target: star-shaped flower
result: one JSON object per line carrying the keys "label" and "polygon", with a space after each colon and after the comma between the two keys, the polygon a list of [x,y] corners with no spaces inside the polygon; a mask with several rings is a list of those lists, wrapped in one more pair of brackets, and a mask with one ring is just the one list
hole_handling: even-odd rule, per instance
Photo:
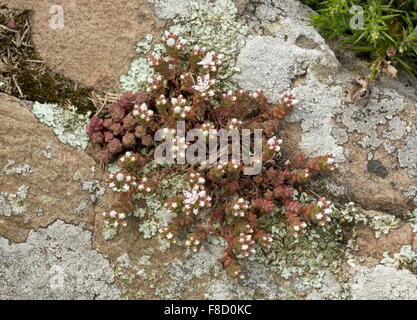
{"label": "star-shaped flower", "polygon": [[198,188],[193,188],[193,189],[191,192],[184,190],[183,193],[186,198],[184,201],[185,204],[191,204],[191,205],[195,204],[198,200],[200,196],[200,192],[196,189]]}
{"label": "star-shaped flower", "polygon": [[213,52],[208,52],[204,58],[198,63],[196,64],[206,66],[211,66],[215,65],[215,62],[213,60],[214,57]]}
{"label": "star-shaped flower", "polygon": [[207,75],[197,77],[197,85],[192,86],[192,88],[196,90],[201,92],[205,92],[209,90],[211,85],[214,83],[214,80],[211,80],[209,74],[205,74]]}

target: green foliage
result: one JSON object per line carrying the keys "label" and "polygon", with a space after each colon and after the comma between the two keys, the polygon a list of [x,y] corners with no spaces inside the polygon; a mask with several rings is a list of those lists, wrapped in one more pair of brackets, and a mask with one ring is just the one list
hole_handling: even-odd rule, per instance
{"label": "green foliage", "polygon": [[[417,78],[417,1],[412,0],[305,0],[303,2],[319,12],[312,16],[312,22],[321,32],[330,38],[339,38],[346,47],[358,53],[367,53],[372,59],[370,80],[373,80],[379,72],[384,72],[392,76],[396,74],[395,68],[403,70]],[[358,5],[363,8],[364,18],[363,29],[353,29],[349,23],[356,13],[350,11],[353,5]]]}

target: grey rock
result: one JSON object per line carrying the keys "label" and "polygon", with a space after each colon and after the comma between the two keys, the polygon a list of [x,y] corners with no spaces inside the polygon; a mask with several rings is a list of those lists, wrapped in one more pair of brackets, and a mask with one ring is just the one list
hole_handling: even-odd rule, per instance
{"label": "grey rock", "polygon": [[413,300],[417,299],[417,278],[408,270],[398,270],[394,268],[381,265],[378,265],[372,268],[365,268],[356,273],[351,280],[351,291],[352,299],[357,300]]}
{"label": "grey rock", "polygon": [[114,283],[114,274],[108,260],[101,254],[91,248],[91,233],[78,226],[71,225],[59,220],[45,228],[31,231],[26,243],[13,244],[4,238],[0,238],[0,299],[46,299],[50,300],[61,299],[117,299],[121,296]]}

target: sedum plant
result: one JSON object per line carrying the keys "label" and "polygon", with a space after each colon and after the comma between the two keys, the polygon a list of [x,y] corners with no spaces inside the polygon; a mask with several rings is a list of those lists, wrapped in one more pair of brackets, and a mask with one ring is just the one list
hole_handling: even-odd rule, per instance
{"label": "sedum plant", "polygon": [[[285,159],[281,152],[282,141],[277,135],[281,120],[293,109],[297,102],[292,94],[284,94],[277,103],[269,103],[262,91],[248,92],[242,90],[223,92],[213,89],[217,74],[223,63],[223,56],[199,47],[187,48],[185,41],[176,33],[168,32],[163,36],[164,50],[162,54],[152,53],[149,57],[149,64],[155,72],[145,91],[126,93],[120,101],[110,105],[90,121],[87,131],[91,138],[92,150],[98,160],[104,163],[117,159],[121,171],[110,174],[108,178],[109,188],[120,194],[118,200],[103,215],[108,226],[119,228],[127,225],[127,218],[137,206],[136,196],[140,193],[150,194],[157,190],[159,180],[173,171],[185,170],[188,188],[165,201],[165,209],[174,215],[169,224],[159,229],[160,236],[173,243],[180,241],[196,253],[209,235],[222,237],[227,244],[221,261],[228,275],[236,279],[245,278],[239,260],[251,256],[259,248],[267,249],[271,244],[273,238],[261,228],[261,221],[264,216],[285,213],[289,228],[295,237],[305,232],[310,224],[325,225],[331,220],[330,202],[322,197],[315,202],[304,204],[297,200],[298,188],[316,175],[336,168],[335,159],[329,154],[311,160],[300,154],[291,159]],[[162,130],[162,138],[172,142],[166,152],[171,152],[176,160],[184,156],[192,147],[191,142],[207,145],[220,129],[263,129],[261,140],[262,151],[260,158],[252,157],[253,163],[261,162],[262,170],[258,175],[245,175],[248,165],[234,159],[230,161],[201,162],[192,164],[165,164],[157,171],[151,173],[144,169],[147,163],[154,161],[154,154],[161,144],[152,138]],[[178,133],[177,121],[183,121],[187,130],[198,128],[202,132],[197,141],[188,141],[184,138],[167,138]],[[232,154],[232,148],[226,147],[223,151],[228,155]],[[256,139],[251,135],[252,142]]]}
{"label": "sedum plant", "polygon": [[[331,38],[339,38],[346,47],[360,54],[367,54],[372,58],[370,76],[370,80],[374,80],[380,72],[395,77],[399,68],[417,78],[417,1],[411,0],[303,0],[304,3],[317,10],[317,14],[312,15],[312,22],[322,33]],[[351,27],[351,20],[357,12],[351,11],[354,5],[363,7],[363,26]]]}

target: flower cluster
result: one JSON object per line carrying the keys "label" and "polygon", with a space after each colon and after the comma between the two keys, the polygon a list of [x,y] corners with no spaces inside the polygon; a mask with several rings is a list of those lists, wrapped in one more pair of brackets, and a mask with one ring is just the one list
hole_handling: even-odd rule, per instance
{"label": "flower cluster", "polygon": [[133,110],[133,115],[138,121],[139,122],[141,121],[148,122],[150,121],[152,116],[153,116],[153,111],[148,109],[147,105],[144,103],[141,104],[143,105],[137,106],[136,104]]}
{"label": "flower cluster", "polygon": [[117,173],[111,173],[108,180],[109,182],[109,186],[113,192],[128,192],[136,188],[137,186],[136,177],[135,175],[130,173],[119,172]]}
{"label": "flower cluster", "polygon": [[127,225],[126,219],[127,217],[125,213],[116,211],[117,210],[112,210],[108,212],[103,212],[104,222],[107,225],[111,227],[118,228],[119,226],[126,227]]}
{"label": "flower cluster", "polygon": [[188,105],[187,104],[187,100],[181,95],[180,95],[176,98],[172,98],[171,101],[173,108],[173,110],[175,117],[182,119],[185,119],[191,111],[193,109]]}
{"label": "flower cluster", "polygon": [[249,202],[243,199],[244,198],[240,198],[237,200],[233,201],[226,206],[226,211],[225,209],[226,214],[236,217],[245,217],[249,208]]}
{"label": "flower cluster", "polygon": [[[297,102],[293,94],[285,94],[275,103],[269,103],[263,91],[248,92],[243,90],[219,92],[216,75],[223,62],[223,56],[199,47],[187,49],[186,43],[177,33],[167,32],[163,37],[165,52],[150,54],[149,65],[155,70],[155,75],[150,81],[146,90],[133,93],[127,93],[121,101],[111,105],[91,121],[87,130],[97,153],[106,153],[107,161],[124,151],[128,151],[118,160],[123,171],[109,175],[110,187],[116,192],[120,192],[119,202],[112,207],[117,214],[110,217],[118,224],[122,224],[118,213],[131,213],[135,207],[135,195],[139,192],[150,193],[156,190],[161,176],[180,167],[173,165],[144,177],[141,171],[148,159],[152,159],[157,145],[153,140],[155,133],[162,134],[162,140],[170,140],[174,159],[184,158],[190,146],[184,137],[176,136],[176,120],[184,121],[187,130],[197,128],[203,133],[205,143],[209,145],[209,138],[217,138],[219,130],[263,129],[262,141],[263,155],[252,156],[253,163],[262,165],[261,173],[254,176],[246,175],[245,170],[250,166],[235,159],[224,161],[223,154],[230,156],[230,148],[222,148],[219,162],[206,161],[186,167],[188,176],[187,187],[171,198],[166,200],[164,206],[173,216],[169,224],[159,229],[160,236],[173,243],[182,242],[193,252],[198,251],[210,234],[222,238],[228,243],[221,261],[227,274],[236,279],[245,278],[239,259],[248,257],[260,249],[268,249],[274,239],[261,227],[263,216],[284,213],[290,230],[297,237],[313,225],[324,226],[331,220],[331,203],[324,199],[306,204],[296,200],[299,186],[311,180],[315,175],[332,171],[337,167],[334,157],[330,154],[311,159],[298,155],[286,160],[281,152],[283,141],[278,138],[279,121],[293,109]],[[144,148],[140,154],[147,154],[146,158],[139,155],[139,148]],[[251,143],[256,138],[250,135]]]}

